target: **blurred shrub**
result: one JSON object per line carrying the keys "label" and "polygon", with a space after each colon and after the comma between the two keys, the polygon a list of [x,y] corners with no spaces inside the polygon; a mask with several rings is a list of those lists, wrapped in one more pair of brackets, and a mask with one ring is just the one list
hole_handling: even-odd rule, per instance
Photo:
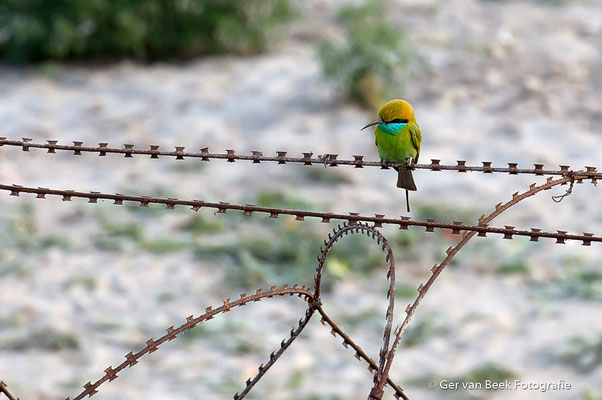
{"label": "blurred shrub", "polygon": [[514,371],[496,363],[490,362],[470,370],[465,376],[453,380],[456,381],[460,381],[468,384],[473,383],[481,383],[484,387],[485,381],[496,382],[503,382],[507,380],[511,380],[517,378],[518,374]]}
{"label": "blurred shrub", "polygon": [[0,349],[12,351],[22,351],[34,349],[38,349],[48,351],[74,350],[79,349],[81,345],[79,337],[69,332],[63,332],[56,330],[52,327],[45,327],[45,328],[33,330],[27,335],[22,335],[17,338],[8,340],[0,343]]}
{"label": "blurred shrub", "polygon": [[115,57],[131,57],[148,61],[190,57],[202,54],[225,53],[250,54],[264,51],[275,38],[280,26],[295,15],[291,0],[60,0],[0,0],[0,57],[9,62],[33,62],[45,60],[76,59]]}
{"label": "blurred shrub", "polygon": [[376,109],[387,99],[399,96],[405,82],[413,73],[426,68],[426,62],[408,42],[403,31],[391,24],[387,17],[385,7],[382,0],[367,0],[363,5],[342,7],[339,17],[346,34],[346,43],[338,44],[328,41],[321,43],[318,50],[324,75],[328,79],[334,82],[345,97]]}
{"label": "blurred shrub", "polygon": [[588,373],[593,371],[602,365],[602,335],[598,335],[597,337],[572,337],[563,347],[561,351],[561,360],[571,365],[583,373]]}

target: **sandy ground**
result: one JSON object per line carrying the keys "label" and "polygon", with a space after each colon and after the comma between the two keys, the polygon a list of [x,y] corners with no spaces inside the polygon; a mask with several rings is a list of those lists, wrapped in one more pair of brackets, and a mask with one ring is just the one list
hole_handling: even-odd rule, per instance
{"label": "sandy ground", "polygon": [[[181,229],[195,216],[191,210],[142,212],[107,204],[64,203],[57,199],[14,198],[4,194],[0,199],[0,376],[21,399],[52,399],[78,395],[82,384],[98,379],[106,367],[119,364],[127,352],[138,350],[147,338],[160,336],[164,329],[242,292],[287,282],[284,273],[253,281],[253,287],[231,284],[238,267],[222,259],[198,257],[186,246],[160,253],[121,233],[110,242],[116,226],[137,224],[148,242],[174,237],[199,243],[229,243],[256,233],[286,236],[296,222],[231,219],[202,210],[204,221],[218,221],[228,228],[217,233],[190,234]],[[319,38],[337,34],[332,3],[313,1],[305,5],[305,20],[294,25],[290,38],[276,53],[252,58],[206,58],[181,65],[161,64],[143,66],[125,62],[94,67],[57,65],[49,69],[0,69],[0,136],[71,142],[175,146],[249,152],[338,153],[342,159],[357,153],[376,160],[372,136],[358,129],[375,116],[341,100],[321,78],[314,45]],[[413,103],[423,134],[422,161],[437,157],[447,164],[466,159],[469,164],[518,162],[521,168],[540,162],[551,168],[564,163],[576,168],[602,165],[600,137],[602,130],[602,5],[577,1],[556,7],[525,1],[505,2],[461,0],[445,2],[397,1],[393,15],[432,64],[432,73],[409,82],[402,96]],[[566,362],[573,338],[602,341],[602,247],[503,240],[496,236],[475,239],[428,293],[412,324],[415,343],[401,347],[391,373],[412,398],[598,399],[602,370],[593,348],[579,349],[579,362]],[[238,203],[255,201],[261,191],[278,191],[330,211],[399,216],[403,211],[393,172],[374,168],[325,170],[325,179],[307,171],[324,167],[181,162],[165,159],[55,155],[4,147],[0,149],[0,183],[71,189],[135,193]],[[303,304],[297,299],[280,299],[253,304],[212,321],[196,334],[171,342],[101,389],[95,398],[118,399],[228,398],[238,391],[303,314]],[[371,374],[315,319],[283,358],[256,387],[250,398],[363,399],[371,386]],[[412,195],[413,217],[471,221],[544,177],[415,172],[419,191]],[[368,275],[351,274],[338,280],[324,298],[325,307],[374,358],[381,343],[385,298],[384,270]],[[584,183],[558,205],[549,198],[564,191],[561,187],[529,199],[495,221],[492,225],[601,233],[600,189]],[[571,390],[541,392],[530,390],[478,391],[427,389],[428,379],[457,381],[490,362],[524,382],[570,382]],[[413,254],[399,264],[398,283],[414,287],[424,281],[453,239],[416,231],[412,247],[394,250]],[[499,267],[518,264],[526,266],[521,273],[500,274]],[[309,284],[313,268],[310,262],[301,274]],[[398,318],[410,299],[398,299]],[[326,227],[315,223],[312,227],[320,236]]]}

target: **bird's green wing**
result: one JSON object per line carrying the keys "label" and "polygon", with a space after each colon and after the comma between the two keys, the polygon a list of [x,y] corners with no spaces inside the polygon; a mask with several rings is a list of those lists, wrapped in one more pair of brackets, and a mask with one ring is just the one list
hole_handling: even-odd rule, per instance
{"label": "bird's green wing", "polygon": [[415,123],[411,123],[410,125],[409,123],[410,131],[410,135],[415,148],[416,148],[417,152],[416,156],[413,161],[417,164],[420,153],[421,139],[422,141],[421,132],[419,126]]}

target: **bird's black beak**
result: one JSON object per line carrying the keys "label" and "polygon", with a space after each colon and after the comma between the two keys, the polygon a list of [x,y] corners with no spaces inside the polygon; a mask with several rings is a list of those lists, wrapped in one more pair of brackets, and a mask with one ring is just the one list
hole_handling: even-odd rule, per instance
{"label": "bird's black beak", "polygon": [[360,129],[363,130],[371,126],[372,126],[386,122],[380,117],[377,118],[377,119],[371,122],[362,128]]}

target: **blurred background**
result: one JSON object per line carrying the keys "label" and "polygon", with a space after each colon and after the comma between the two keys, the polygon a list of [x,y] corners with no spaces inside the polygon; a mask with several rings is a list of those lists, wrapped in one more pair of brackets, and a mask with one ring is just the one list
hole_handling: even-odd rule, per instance
{"label": "blurred background", "polygon": [[[236,149],[237,153],[287,151],[290,155],[336,153],[346,159],[357,153],[377,161],[372,132],[358,130],[375,117],[375,110],[389,98],[404,98],[413,104],[423,135],[421,162],[437,157],[443,163],[492,161],[495,167],[512,161],[527,169],[539,162],[552,169],[560,164],[602,167],[602,3],[598,0],[411,0],[381,1],[307,0],[145,0],[0,0],[0,136],[91,145],[106,141],[116,148],[131,142],[138,148],[185,146],[187,151]],[[118,366],[126,353],[140,349],[148,338],[161,336],[166,328],[240,293],[286,283],[311,284],[318,248],[331,226],[317,222],[175,209],[63,202],[57,197],[11,196],[0,194],[0,376],[21,399],[57,399],[77,395],[85,382],[98,380],[109,365]],[[390,373],[411,398],[602,399],[602,247],[515,238],[511,241],[495,236],[473,239],[439,278],[416,313]],[[0,183],[231,202],[347,213],[407,215],[394,170],[187,160],[83,156],[4,147],[0,149]],[[288,298],[263,301],[215,318],[169,343],[101,387],[96,399],[230,398],[279,345],[303,313],[304,303]],[[248,397],[259,399],[365,399],[372,385],[371,373],[314,318],[300,337]],[[383,254],[367,238],[347,237],[336,247],[326,267],[325,309],[375,359],[380,346],[387,297]],[[412,218],[472,222],[533,182],[542,183],[546,177],[446,173],[420,170],[413,173],[419,190],[411,195]],[[561,186],[525,201],[497,219],[492,225],[601,233],[600,189],[583,183],[558,205],[550,199],[566,190]],[[397,322],[432,267],[459,238],[440,232],[384,228],[398,259]],[[460,381],[519,379],[525,382],[570,382],[571,390],[549,392],[429,390],[429,379]]]}

